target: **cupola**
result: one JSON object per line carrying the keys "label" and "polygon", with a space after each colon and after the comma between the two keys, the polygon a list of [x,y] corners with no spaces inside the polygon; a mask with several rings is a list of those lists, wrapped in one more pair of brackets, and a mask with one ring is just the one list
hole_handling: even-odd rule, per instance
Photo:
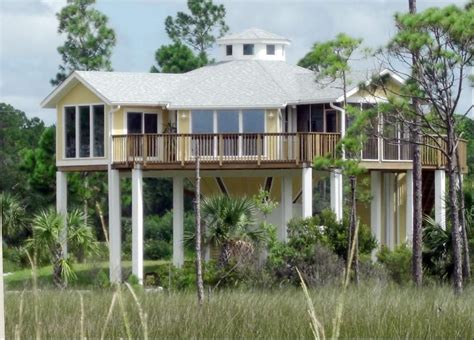
{"label": "cupola", "polygon": [[290,45],[290,40],[276,34],[259,29],[252,28],[238,33],[229,34],[217,40],[217,43],[219,47],[220,61],[241,60],[261,60],[286,61],[286,46]]}

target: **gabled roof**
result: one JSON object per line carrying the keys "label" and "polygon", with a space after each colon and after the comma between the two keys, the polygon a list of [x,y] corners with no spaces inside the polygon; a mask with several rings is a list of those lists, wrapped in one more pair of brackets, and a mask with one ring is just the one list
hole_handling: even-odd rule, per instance
{"label": "gabled roof", "polygon": [[248,42],[255,41],[279,41],[283,43],[289,44],[290,40],[284,37],[261,29],[255,28],[251,28],[241,32],[228,34],[221,38],[217,39],[217,43],[220,44],[226,43],[232,41],[250,41]]}
{"label": "gabled roof", "polygon": [[[313,71],[281,61],[236,60],[227,62],[222,62],[206,66],[184,74],[140,73],[77,71],[70,76],[47,97],[43,101],[41,105],[46,108],[54,108],[61,98],[80,82],[109,105],[136,105],[165,106],[171,109],[215,108],[254,108],[258,107],[277,108],[290,104],[341,101],[342,85],[337,81],[324,86],[316,82]],[[348,76],[350,83],[348,93],[357,92],[359,84],[371,78],[367,73],[355,72]]]}

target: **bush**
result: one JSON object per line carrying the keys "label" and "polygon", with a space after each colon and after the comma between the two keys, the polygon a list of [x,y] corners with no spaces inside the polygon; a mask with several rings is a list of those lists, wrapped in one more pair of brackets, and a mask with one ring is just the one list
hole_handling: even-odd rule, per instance
{"label": "bush", "polygon": [[377,255],[378,261],[383,264],[392,280],[400,284],[403,284],[409,282],[411,277],[411,261],[412,255],[411,251],[406,244],[401,244],[403,245],[397,246],[393,251],[383,245]]}

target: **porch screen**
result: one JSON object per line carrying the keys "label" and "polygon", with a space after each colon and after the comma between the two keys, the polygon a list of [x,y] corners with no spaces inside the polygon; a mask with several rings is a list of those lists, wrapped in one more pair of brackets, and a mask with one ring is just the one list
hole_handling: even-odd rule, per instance
{"label": "porch screen", "polygon": [[65,116],[65,156],[67,158],[76,158],[76,107],[66,107],[64,112]]}
{"label": "porch screen", "polygon": [[[258,137],[259,137],[258,133],[265,133],[265,110],[242,110],[242,130],[245,135],[244,136],[242,142],[242,155],[257,155],[258,147]],[[261,141],[262,148],[263,150],[263,140]],[[263,136],[260,135],[260,138],[263,139]]]}
{"label": "porch screen", "polygon": [[[213,156],[215,153],[215,148],[216,142],[214,134],[213,136],[214,128],[214,115],[213,111],[209,110],[193,110],[191,118],[192,124],[192,151],[193,155],[197,154],[198,148],[200,156]],[[194,134],[199,134],[198,136]]]}
{"label": "porch screen", "polygon": [[218,147],[223,147],[222,151],[224,156],[234,156],[238,155],[239,149],[239,111],[229,110],[222,110],[217,112],[217,132],[223,134],[223,143]]}

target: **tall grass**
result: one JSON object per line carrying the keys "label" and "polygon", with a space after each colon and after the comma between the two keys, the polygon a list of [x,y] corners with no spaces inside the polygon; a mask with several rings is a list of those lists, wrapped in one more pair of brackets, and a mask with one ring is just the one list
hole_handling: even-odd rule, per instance
{"label": "tall grass", "polygon": [[[270,291],[224,291],[213,294],[205,305],[199,308],[194,292],[184,293],[155,293],[137,292],[135,297],[125,291],[121,292],[123,308],[111,308],[108,325],[106,321],[113,295],[119,298],[115,289],[83,292],[83,310],[81,311],[80,296],[70,291],[42,290],[38,298],[38,320],[35,322],[35,307],[33,303],[20,304],[22,294],[10,292],[6,295],[6,314],[7,338],[14,339],[15,326],[19,324],[20,308],[23,308],[20,334],[22,339],[34,339],[36,335],[36,322],[41,322],[41,339],[101,338],[102,330],[104,338],[143,338],[145,334],[150,339],[181,339],[185,338],[204,339],[307,339],[314,338],[310,327],[305,297],[299,289],[286,289]],[[461,297],[455,297],[450,287],[428,287],[421,289],[379,285],[362,285],[357,288],[349,287],[346,294],[340,329],[340,338],[457,338],[474,339],[474,288],[469,286]],[[341,287],[327,287],[308,291],[314,305],[315,312],[327,335],[332,333],[333,321]],[[33,292],[24,292],[24,302],[33,300]],[[123,310],[126,312],[127,325],[124,324]],[[142,310],[137,309],[138,300]]]}

